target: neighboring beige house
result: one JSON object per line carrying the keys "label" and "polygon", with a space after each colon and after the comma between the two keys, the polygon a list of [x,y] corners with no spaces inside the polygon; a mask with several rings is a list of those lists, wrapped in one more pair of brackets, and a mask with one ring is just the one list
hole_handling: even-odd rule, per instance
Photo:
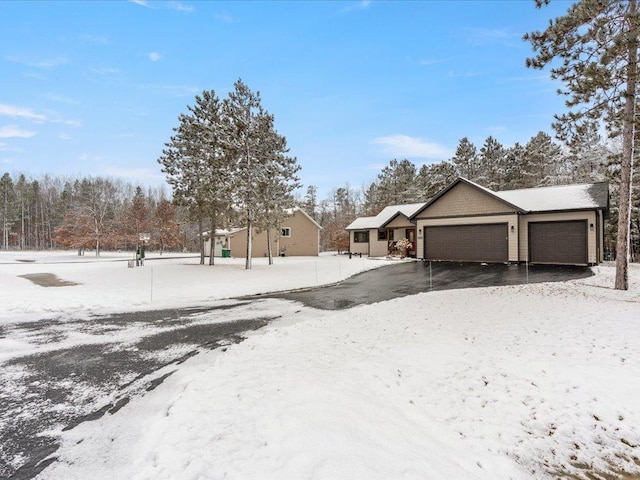
{"label": "neighboring beige house", "polygon": [[359,217],[346,227],[350,237],[350,253],[355,254],[362,254],[374,257],[386,256],[395,252],[396,241],[406,238],[411,242],[413,248],[409,248],[409,256],[415,256],[416,225],[410,219],[415,213],[425,206],[425,202],[412,204],[387,206],[378,215],[371,217]]}
{"label": "neighboring beige house", "polygon": [[[604,221],[608,217],[609,202],[608,186],[605,182],[589,184],[543,187],[495,192],[463,178],[459,178],[412,214],[409,219],[416,227],[416,257],[420,259],[468,262],[525,262],[546,264],[594,265],[603,261]],[[351,229],[351,249],[355,253],[359,247],[354,239],[363,232],[372,232],[369,228]]]}
{"label": "neighboring beige house", "polygon": [[[272,255],[277,256],[319,256],[319,240],[321,226],[299,207],[288,210],[288,216],[283,222],[279,230],[273,230],[271,235],[272,245]],[[246,227],[226,230],[216,230],[214,238],[214,256],[224,256],[228,255],[232,257],[245,257],[247,246],[247,231]],[[267,231],[254,228],[252,239],[252,257],[268,257],[267,240]],[[205,255],[209,255],[210,243],[208,238],[205,242]]]}

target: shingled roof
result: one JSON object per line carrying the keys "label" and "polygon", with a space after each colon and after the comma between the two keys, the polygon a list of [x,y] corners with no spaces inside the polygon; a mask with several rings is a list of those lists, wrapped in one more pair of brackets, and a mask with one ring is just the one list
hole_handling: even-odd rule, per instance
{"label": "shingled roof", "polygon": [[420,203],[386,206],[377,216],[361,217],[354,220],[351,224],[346,227],[346,230],[358,230],[382,228],[392,220],[399,214],[403,214],[408,218],[410,218],[425,205],[425,202]]}

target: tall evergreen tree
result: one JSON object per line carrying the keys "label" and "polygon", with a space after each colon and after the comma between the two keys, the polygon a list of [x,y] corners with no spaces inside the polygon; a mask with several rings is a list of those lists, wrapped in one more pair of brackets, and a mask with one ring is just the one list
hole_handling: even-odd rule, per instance
{"label": "tall evergreen tree", "polygon": [[523,186],[528,187],[535,187],[555,184],[560,183],[566,183],[565,166],[563,154],[561,147],[554,142],[551,136],[544,132],[540,131],[525,145],[524,157],[521,162],[521,174],[523,178]]}
{"label": "tall evergreen tree", "polygon": [[500,185],[502,190],[521,188],[525,186],[523,179],[521,166],[526,154],[525,147],[517,142],[514,145],[506,150],[504,160],[503,183]]}
{"label": "tall evergreen tree", "polygon": [[315,220],[317,220],[317,216],[318,200],[317,196],[318,194],[318,190],[316,186],[312,185],[307,187],[306,194],[302,203],[302,206],[306,213],[310,216]]}
{"label": "tall evergreen tree", "polygon": [[[636,110],[638,90],[638,50],[640,43],[640,19],[637,0],[579,0],[568,9],[567,14],[552,21],[544,31],[535,31],[523,37],[533,45],[536,56],[527,60],[528,67],[541,69],[552,63],[551,78],[564,82],[565,88],[559,92],[566,97],[568,112],[557,116],[554,125],[561,139],[567,140],[589,128],[593,123],[604,122],[611,136],[621,136],[623,148],[621,159],[615,289],[628,290],[628,266],[630,251],[631,196],[633,173],[634,147],[637,125]],[[535,0],[538,9],[551,0]]]}
{"label": "tall evergreen tree", "polygon": [[[174,201],[179,205],[187,207],[191,217],[199,223],[199,229],[201,264],[204,264],[205,253],[202,238],[205,217],[210,220],[212,239],[216,228],[225,217],[230,206],[232,165],[226,149],[227,141],[221,102],[212,89],[196,96],[194,106],[188,106],[189,113],[179,115],[179,123],[158,161],[163,167],[162,171],[167,175],[167,181],[173,188]],[[210,263],[213,263],[213,251],[210,251]]]}
{"label": "tall evergreen tree", "polygon": [[505,163],[505,157],[506,151],[502,144],[492,136],[489,136],[480,150],[479,161],[479,169],[478,182],[483,185],[491,189],[500,189],[504,183]]}
{"label": "tall evergreen tree", "polygon": [[262,123],[267,121],[268,113],[263,109],[259,92],[252,92],[250,88],[239,79],[234,85],[234,89],[223,102],[226,131],[226,143],[225,147],[233,159],[234,186],[233,191],[235,205],[243,212],[242,216],[247,230],[247,246],[245,264],[245,269],[252,269],[252,242],[254,224],[256,220],[257,191],[255,187],[260,178],[265,172],[265,157],[260,150],[265,148],[267,143],[261,143],[261,133]]}
{"label": "tall evergreen tree", "polygon": [[479,168],[479,159],[477,149],[473,143],[466,137],[463,137],[460,141],[455,153],[450,162],[456,169],[458,175],[475,182],[478,178]]}
{"label": "tall evergreen tree", "polygon": [[269,115],[261,116],[262,121],[259,128],[260,145],[259,153],[261,157],[262,173],[257,179],[255,187],[258,201],[256,216],[256,224],[266,231],[268,259],[269,265],[273,264],[272,239],[273,232],[280,227],[282,223],[291,211],[294,201],[292,192],[300,186],[299,179],[296,175],[300,168],[295,157],[287,156],[288,150],[285,137],[278,134],[273,125],[273,117]]}
{"label": "tall evergreen tree", "polygon": [[4,250],[9,250],[9,245],[10,231],[16,219],[15,212],[15,207],[16,197],[13,180],[9,173],[4,173],[0,180],[0,210],[2,230],[2,246]]}

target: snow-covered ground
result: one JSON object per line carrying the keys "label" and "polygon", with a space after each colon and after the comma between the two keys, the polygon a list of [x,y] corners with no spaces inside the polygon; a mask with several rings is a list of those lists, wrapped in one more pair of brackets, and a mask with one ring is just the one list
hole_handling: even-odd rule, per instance
{"label": "snow-covered ground", "polygon": [[[559,475],[622,470],[640,473],[640,265],[631,265],[629,292],[613,291],[613,266],[594,267],[595,277],[568,282],[432,292],[342,311],[320,311],[271,298],[258,301],[260,309],[282,312],[282,318],[249,335],[245,342],[193,356],[155,390],[133,400],[118,412],[60,434],[63,444],[54,463],[38,476],[43,479],[129,478],[134,479],[428,479],[500,479],[553,478]],[[329,256],[317,258],[278,258],[272,268],[258,261],[252,271],[243,271],[242,263],[232,259],[212,268],[195,265],[197,259],[148,261],[144,268],[127,269],[123,262],[55,263],[18,263],[0,255],[1,313],[0,322],[13,322],[18,317],[35,321],[55,314],[75,316],[116,311],[205,304],[232,296],[332,282],[367,268],[383,265],[383,261]],[[55,288],[38,287],[15,275],[48,272],[81,285]],[[14,354],[28,349],[28,339],[22,339]]]}
{"label": "snow-covered ground", "polygon": [[[339,281],[362,271],[388,264],[387,260],[371,260],[364,258],[330,254],[317,257],[277,257],[270,267],[266,258],[253,259],[253,269],[245,270],[244,259],[216,258],[214,266],[199,265],[199,257],[170,254],[160,256],[152,252],[147,254],[144,267],[127,268],[127,261],[133,254],[104,252],[98,259],[90,252],[80,257],[71,252],[0,252],[0,322],[29,320],[55,316],[59,313],[77,318],[109,313],[207,305],[225,298],[321,285]],[[20,276],[36,273],[52,273],[62,280],[77,283],[73,288],[43,288]]]}

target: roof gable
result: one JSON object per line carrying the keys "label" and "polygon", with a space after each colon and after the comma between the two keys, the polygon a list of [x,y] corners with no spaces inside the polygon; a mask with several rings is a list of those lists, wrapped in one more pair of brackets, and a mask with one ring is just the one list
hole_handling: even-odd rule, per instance
{"label": "roof gable", "polygon": [[314,225],[319,229],[322,229],[321,225],[320,225],[308,214],[302,209],[298,207],[295,207],[286,211],[289,216],[292,216],[298,213],[302,214],[305,217]]}
{"label": "roof gable", "polygon": [[493,191],[461,177],[460,177],[440,192],[411,217],[411,221],[417,218],[430,217],[459,216],[489,214],[510,213],[523,210],[520,207],[500,197]]}
{"label": "roof gable", "polygon": [[426,203],[419,203],[396,205],[386,206],[377,216],[361,217],[356,218],[351,224],[346,227],[347,230],[376,229],[383,228],[392,221],[399,215],[403,215],[410,220],[414,213],[423,207]]}

